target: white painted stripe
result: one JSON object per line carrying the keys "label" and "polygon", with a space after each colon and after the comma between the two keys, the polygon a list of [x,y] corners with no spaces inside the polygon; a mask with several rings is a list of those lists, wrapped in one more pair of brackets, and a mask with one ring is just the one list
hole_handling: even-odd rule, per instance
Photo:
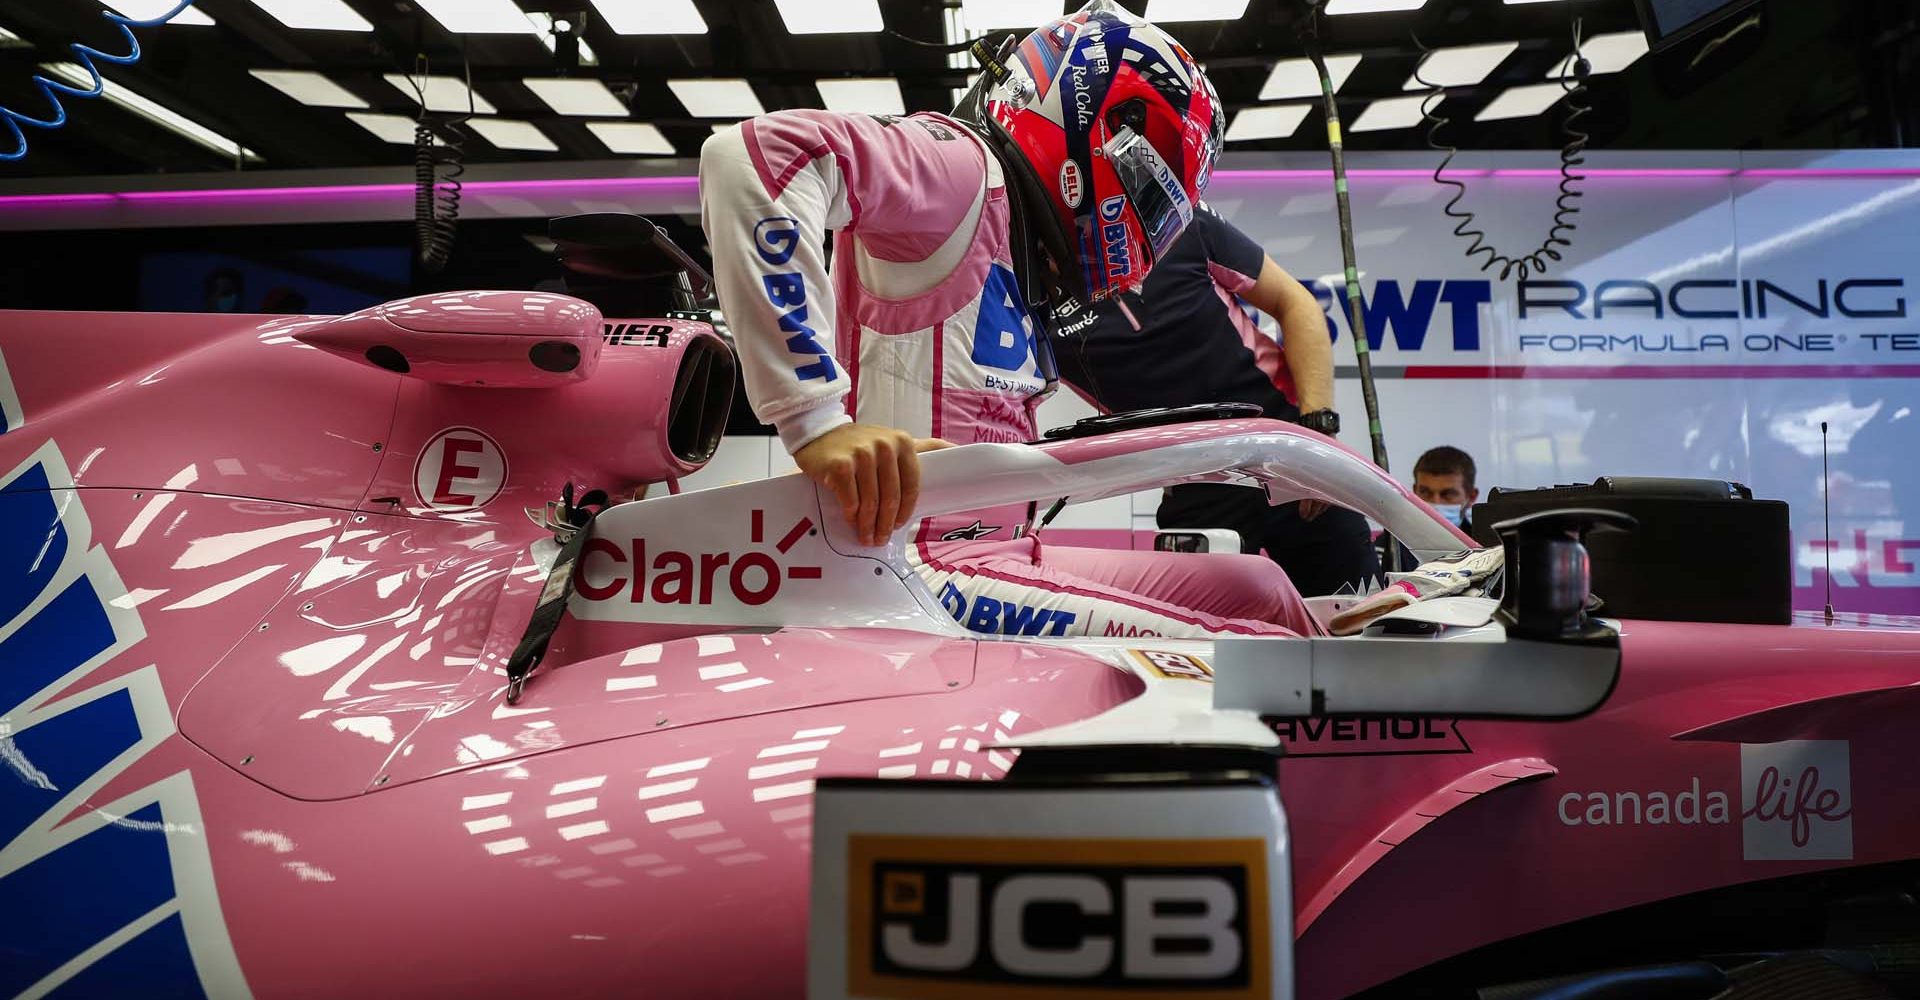
{"label": "white painted stripe", "polygon": [[751,767],[748,772],[748,779],[757,781],[761,779],[813,769],[818,765],[818,758],[803,758],[783,762]]}
{"label": "white painted stripe", "polygon": [[607,779],[606,775],[601,775],[557,783],[550,789],[550,795],[555,796],[567,795],[600,788],[604,785]]}
{"label": "white painted stripe", "polygon": [[478,835],[508,828],[512,825],[510,817],[504,814],[468,821],[464,824],[469,834]]}
{"label": "white painted stripe", "polygon": [[697,800],[676,803],[647,810],[646,816],[650,823],[659,823],[701,815],[705,812],[703,803]]}
{"label": "white painted stripe", "polygon": [[794,739],[808,739],[833,736],[842,733],[847,727],[843,725],[797,731],[794,735]]}
{"label": "white painted stripe", "polygon": [[545,817],[549,819],[555,819],[591,811],[598,808],[598,797],[588,797],[580,799],[549,805],[545,811]]}
{"label": "white painted stripe", "polygon": [[510,801],[512,797],[512,792],[497,793],[463,797],[461,808],[464,811],[487,808],[503,805]]}
{"label": "white painted stripe", "polygon": [[662,646],[658,642],[629,650],[624,655],[620,663],[621,667],[628,666],[657,663],[661,659]]}
{"label": "white painted stripe", "polygon": [[610,832],[610,825],[605,820],[597,820],[592,822],[559,828],[558,832],[564,840],[571,841],[587,837],[600,835]]}
{"label": "white painted stripe", "polygon": [[877,776],[881,778],[910,778],[917,772],[917,764],[905,764],[883,767],[878,769]]}
{"label": "white painted stripe", "polygon": [[717,685],[717,691],[724,693],[732,693],[737,691],[746,690],[768,685],[773,683],[770,679],[762,677],[754,677],[738,681]]}
{"label": "white painted stripe", "polygon": [[768,747],[763,749],[757,754],[757,758],[763,759],[770,757],[816,752],[827,748],[829,744],[826,739]]}
{"label": "white painted stripe", "polygon": [[688,778],[679,780],[644,786],[638,789],[637,797],[642,801],[679,794],[693,790],[698,784],[698,778]]}
{"label": "white painted stripe", "polygon": [[645,775],[648,779],[703,769],[711,762],[710,756],[697,759],[660,765],[649,768]]}
{"label": "white painted stripe", "polygon": [[657,676],[648,674],[623,677],[609,677],[605,683],[605,690],[611,692],[652,688],[656,687],[658,683]]}
{"label": "white painted stripe", "polygon": [[756,787],[753,792],[754,802],[761,802],[809,794],[813,790],[814,781],[809,779],[786,784]]}
{"label": "white painted stripe", "polygon": [[517,837],[488,843],[484,845],[486,850],[493,855],[502,855],[526,850],[529,845],[527,840],[523,837]]}
{"label": "white painted stripe", "polygon": [[887,748],[879,751],[878,757],[886,758],[908,756],[919,754],[923,748],[923,743],[916,742],[911,744]]}
{"label": "white painted stripe", "polygon": [[731,636],[723,635],[708,635],[697,637],[697,652],[699,656],[719,655],[735,652],[734,640]]}
{"label": "white painted stripe", "polygon": [[712,680],[745,674],[748,668],[741,661],[702,667],[697,671],[701,680]]}

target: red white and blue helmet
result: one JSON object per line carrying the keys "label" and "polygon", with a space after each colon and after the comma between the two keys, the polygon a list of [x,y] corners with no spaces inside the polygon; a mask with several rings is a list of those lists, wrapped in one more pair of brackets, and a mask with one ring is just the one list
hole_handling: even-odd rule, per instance
{"label": "red white and blue helmet", "polygon": [[1078,11],[1037,28],[1020,43],[1005,64],[1008,71],[985,94],[986,118],[1023,163],[1011,163],[1031,210],[1032,223],[1054,259],[1071,289],[1095,301],[1136,289],[1190,221],[1220,150],[1224,128],[1222,108],[1214,89],[1190,54],[1175,39],[1109,0],[1094,0]]}

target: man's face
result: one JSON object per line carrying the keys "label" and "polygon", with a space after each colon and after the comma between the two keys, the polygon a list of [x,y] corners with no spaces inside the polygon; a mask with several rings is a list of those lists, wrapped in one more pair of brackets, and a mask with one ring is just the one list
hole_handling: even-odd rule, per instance
{"label": "man's face", "polygon": [[1467,506],[1476,502],[1479,494],[1478,488],[1468,488],[1465,484],[1463,474],[1456,472],[1443,475],[1415,473],[1413,492],[1420,499],[1430,504]]}

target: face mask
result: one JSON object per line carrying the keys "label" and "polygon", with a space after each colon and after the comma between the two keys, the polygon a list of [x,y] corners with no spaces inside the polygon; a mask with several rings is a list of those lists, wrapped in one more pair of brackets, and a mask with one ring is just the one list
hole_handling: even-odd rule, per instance
{"label": "face mask", "polygon": [[1445,519],[1457,527],[1461,525],[1464,512],[1464,505],[1452,504],[1431,504],[1432,508]]}

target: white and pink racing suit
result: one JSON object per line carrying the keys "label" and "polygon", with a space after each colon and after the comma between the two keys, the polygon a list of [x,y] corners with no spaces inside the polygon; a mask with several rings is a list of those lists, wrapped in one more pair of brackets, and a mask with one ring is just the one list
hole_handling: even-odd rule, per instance
{"label": "white and pink racing suit", "polygon": [[[1039,365],[1036,325],[1017,286],[1009,251],[1009,204],[999,164],[972,132],[942,115],[900,117],[785,110],[719,132],[703,147],[700,170],[703,223],[710,244],[719,297],[735,339],[754,413],[775,427],[789,453],[851,420],[959,443],[1033,441],[1036,409],[1047,384]],[[916,568],[953,618],[974,631],[1032,635],[1147,635],[1203,637],[1222,633],[1317,632],[1298,593],[1277,565],[1259,556],[1134,552],[1047,545],[1024,531],[1030,510],[1021,507],[924,520],[909,554]],[[823,234],[835,230],[835,267],[827,271]]]}

